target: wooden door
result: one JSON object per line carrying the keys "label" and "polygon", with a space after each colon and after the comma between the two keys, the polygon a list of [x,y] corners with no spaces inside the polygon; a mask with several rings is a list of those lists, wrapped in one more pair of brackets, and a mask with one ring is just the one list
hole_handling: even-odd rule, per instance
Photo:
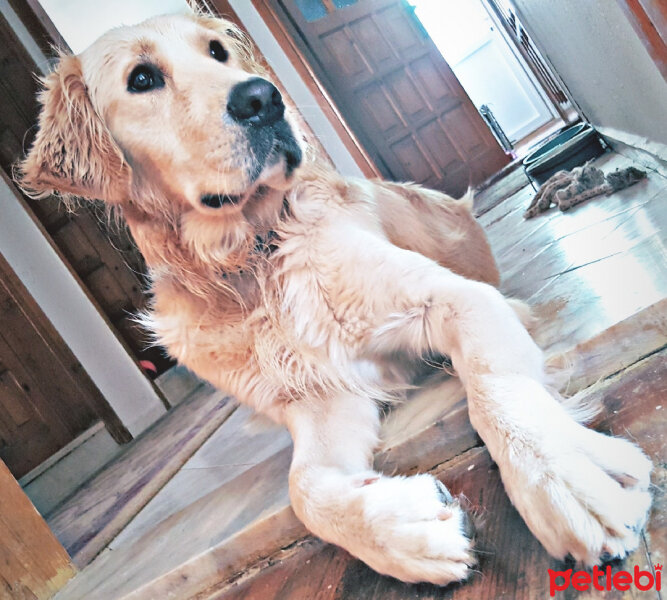
{"label": "wooden door", "polygon": [[344,116],[386,177],[396,180],[410,180],[456,195],[463,193],[468,186],[480,183],[503,167],[509,161],[441,55],[405,0],[269,0],[276,14],[284,16],[286,26],[291,29]]}
{"label": "wooden door", "polygon": [[[113,421],[115,416],[81,366],[0,254],[0,456],[16,478],[20,478],[102,418]],[[115,420],[116,427],[109,429],[125,442],[128,432]],[[106,407],[106,415],[99,415],[97,409],[101,406]]]}

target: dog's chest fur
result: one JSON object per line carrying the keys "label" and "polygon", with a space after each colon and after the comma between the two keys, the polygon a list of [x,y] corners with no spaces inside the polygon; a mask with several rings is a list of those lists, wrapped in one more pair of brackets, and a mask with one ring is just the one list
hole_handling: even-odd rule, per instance
{"label": "dog's chest fur", "polygon": [[[191,294],[180,277],[168,267],[154,274],[155,307],[150,319],[150,327],[173,356],[201,376],[266,413],[282,399],[353,385],[375,388],[368,393],[378,396],[378,370],[363,352],[378,318],[378,306],[369,304],[368,298],[378,296],[367,292],[369,273],[355,273],[359,268],[349,257],[349,248],[342,249],[340,241],[351,226],[381,232],[368,199],[348,201],[345,186],[337,188],[319,180],[303,182],[287,194],[289,208],[268,235],[264,233],[258,246],[246,270],[224,274],[225,284],[232,288],[232,293],[219,292],[205,298]],[[349,285],[357,278],[366,281],[366,285]]]}

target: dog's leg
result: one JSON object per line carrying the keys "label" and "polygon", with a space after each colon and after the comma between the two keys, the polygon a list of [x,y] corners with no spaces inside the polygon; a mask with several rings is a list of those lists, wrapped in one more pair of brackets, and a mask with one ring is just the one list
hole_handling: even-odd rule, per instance
{"label": "dog's leg", "polygon": [[499,273],[485,232],[471,213],[472,199],[471,194],[460,200],[456,200],[442,193],[412,184],[401,184],[389,182],[364,182],[363,187],[372,193],[376,201],[376,210],[383,230],[390,241],[398,247],[416,252],[465,277],[497,286],[499,282]]}
{"label": "dog's leg", "polygon": [[640,532],[646,520],[651,500],[648,490],[651,463],[637,446],[623,439],[609,437],[586,428],[572,419],[564,407],[545,390],[542,354],[520,322],[519,317],[501,294],[491,286],[465,279],[446,271],[429,267],[422,262],[419,269],[406,270],[407,275],[400,280],[402,303],[411,307],[395,314],[376,332],[376,348],[409,347],[416,353],[433,351],[448,355],[466,387],[471,421],[498,465],[507,493],[533,533],[553,556],[561,558],[569,554],[588,564],[598,563],[602,559],[623,556],[638,546]]}
{"label": "dog's leg", "polygon": [[386,477],[372,470],[373,450],[377,444],[379,421],[378,409],[373,401],[362,397],[340,393],[323,401],[310,400],[290,402],[285,413],[286,421],[294,439],[294,454],[290,474],[290,495],[294,511],[310,530],[323,539],[341,546],[379,572],[410,582],[426,581],[442,585],[467,578],[473,562],[470,537],[467,531],[467,517],[443,485],[428,474],[409,477]]}

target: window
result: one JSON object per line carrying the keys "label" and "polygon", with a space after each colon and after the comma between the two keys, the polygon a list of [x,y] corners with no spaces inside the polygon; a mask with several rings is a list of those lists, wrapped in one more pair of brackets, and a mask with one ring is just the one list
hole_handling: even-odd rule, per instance
{"label": "window", "polygon": [[294,0],[299,10],[307,22],[313,22],[325,17],[330,13],[337,9],[342,8],[356,4],[358,0]]}

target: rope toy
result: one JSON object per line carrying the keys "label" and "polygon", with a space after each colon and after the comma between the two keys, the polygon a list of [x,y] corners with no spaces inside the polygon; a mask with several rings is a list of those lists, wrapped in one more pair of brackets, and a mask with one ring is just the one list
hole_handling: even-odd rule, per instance
{"label": "rope toy", "polygon": [[561,211],[565,211],[578,204],[590,198],[604,194],[609,195],[615,192],[633,185],[646,177],[646,172],[634,167],[619,169],[606,175],[599,169],[588,164],[575,168],[570,171],[558,171],[543,184],[533,199],[524,214],[524,218],[529,219],[549,209],[552,205],[556,205]]}

